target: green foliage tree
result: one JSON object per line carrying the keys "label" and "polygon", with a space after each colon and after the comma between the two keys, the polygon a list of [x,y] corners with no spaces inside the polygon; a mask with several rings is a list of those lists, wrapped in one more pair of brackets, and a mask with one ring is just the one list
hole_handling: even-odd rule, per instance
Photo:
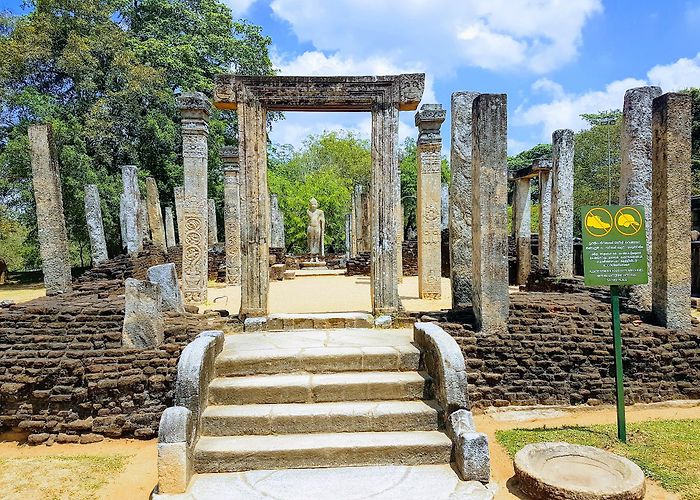
{"label": "green foliage tree", "polygon": [[[28,244],[36,246],[36,227],[26,132],[29,123],[45,120],[53,124],[61,171],[65,214],[69,235],[77,257],[88,245],[83,209],[83,186],[88,183],[97,183],[101,195],[108,243],[112,254],[120,250],[118,217],[119,195],[121,191],[119,165],[138,164],[141,177],[155,176],[164,203],[172,202],[172,188],[181,183],[179,118],[174,95],[181,91],[200,91],[211,94],[214,74],[234,70],[244,74],[272,74],[268,50],[271,40],[263,35],[259,27],[233,20],[229,8],[216,0],[71,0],[29,0],[30,13],[20,16],[0,15],[0,203],[6,207],[6,216],[28,228]],[[210,125],[210,189],[214,197],[222,198],[222,176],[218,150],[222,145],[236,143],[236,122],[233,113],[214,111]]]}
{"label": "green foliage tree", "polygon": [[693,181],[692,192],[694,196],[700,195],[700,88],[690,88],[681,92],[688,93],[692,99],[692,148],[691,152]]}

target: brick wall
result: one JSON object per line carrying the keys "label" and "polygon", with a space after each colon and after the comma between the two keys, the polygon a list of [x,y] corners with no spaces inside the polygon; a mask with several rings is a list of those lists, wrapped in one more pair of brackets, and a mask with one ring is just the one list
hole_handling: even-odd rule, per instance
{"label": "brick wall", "polygon": [[[469,394],[473,407],[539,404],[597,404],[614,402],[614,373],[610,305],[586,293],[559,294],[547,293],[512,294],[508,333],[500,336],[474,333],[470,315],[447,315],[440,318],[441,326],[457,340],[465,356],[468,372]],[[627,402],[651,402],[675,399],[700,399],[700,328],[696,324],[689,333],[681,333],[645,323],[636,315],[622,314],[623,352],[626,395]]]}

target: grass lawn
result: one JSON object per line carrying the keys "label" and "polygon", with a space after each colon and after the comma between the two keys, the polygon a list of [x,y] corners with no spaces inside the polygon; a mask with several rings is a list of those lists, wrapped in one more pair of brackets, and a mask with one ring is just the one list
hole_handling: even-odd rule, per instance
{"label": "grass lawn", "polygon": [[0,458],[0,482],[2,486],[2,498],[17,499],[39,498],[44,499],[94,499],[97,491],[125,467],[129,457],[121,455],[111,456],[53,456]]}
{"label": "grass lawn", "polygon": [[502,430],[496,432],[497,439],[507,450],[511,457],[527,444],[545,441],[561,441],[573,444],[596,446],[626,457],[638,464],[647,476],[660,482],[665,489],[678,493],[683,498],[689,500],[700,500],[700,420],[666,420],[627,424],[627,444],[617,442],[616,425],[595,425],[583,427],[568,427]]}

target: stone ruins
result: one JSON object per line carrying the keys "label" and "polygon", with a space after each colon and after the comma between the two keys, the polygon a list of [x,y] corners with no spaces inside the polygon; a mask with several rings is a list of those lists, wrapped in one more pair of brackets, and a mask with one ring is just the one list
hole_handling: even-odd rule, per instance
{"label": "stone ruins", "polygon": [[[212,100],[198,92],[176,97],[181,117],[183,185],[163,194],[156,181],[134,165],[121,166],[120,221],[122,255],[107,256],[120,242],[107,242],[99,191],[94,184],[85,185],[85,215],[93,266],[73,281],[57,157],[49,124],[30,125],[28,134],[42,268],[47,296],[25,303],[0,305],[0,431],[26,432],[29,443],[91,443],[109,437],[158,438],[158,486],[152,498],[166,500],[183,493],[199,499],[219,490],[243,498],[278,487],[265,471],[277,469],[284,482],[312,495],[316,488],[339,487],[330,471],[352,466],[357,495],[397,494],[399,485],[418,498],[493,498],[488,437],[477,429],[471,410],[505,406],[606,404],[614,402],[609,299],[602,289],[584,286],[575,232],[574,179],[576,152],[574,131],[563,128],[552,133],[552,153],[516,170],[508,170],[506,94],[455,91],[448,106],[422,102],[425,80],[423,73],[370,77],[216,76]],[[691,316],[691,97],[644,86],[626,91],[622,119],[620,203],[640,205],[646,210],[650,283],[625,289],[621,327],[629,396],[635,403],[699,398],[700,323]],[[338,214],[312,197],[306,212],[288,213],[289,201],[267,188],[267,112],[348,111],[371,113],[371,180],[351,187],[345,212]],[[334,273],[368,291],[371,307],[364,311],[298,313],[270,311],[270,287],[274,295]],[[398,144],[400,111],[415,112],[417,170],[415,239],[408,229],[409,196],[401,197]],[[212,107],[237,113],[238,142],[211,153],[223,168],[223,195],[208,192],[209,120]],[[443,178],[442,125],[450,113],[450,183]],[[294,235],[284,225],[306,227],[308,253],[293,255]],[[223,212],[221,244],[217,232],[217,207]],[[417,282],[417,297],[407,297],[406,288]],[[0,259],[0,284],[6,279],[7,267]]]}

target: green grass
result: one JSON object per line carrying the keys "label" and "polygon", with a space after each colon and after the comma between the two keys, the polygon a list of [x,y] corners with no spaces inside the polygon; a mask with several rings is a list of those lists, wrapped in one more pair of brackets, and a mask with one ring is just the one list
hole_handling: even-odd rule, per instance
{"label": "green grass", "polygon": [[79,455],[71,456],[9,457],[0,459],[0,482],[3,486],[1,497],[11,499],[24,499],[28,498],[86,500],[95,498],[96,492],[124,469],[130,456],[117,455],[113,456],[95,456]]}
{"label": "green grass", "polygon": [[503,430],[495,432],[497,439],[507,450],[511,457],[524,446],[531,443],[546,441],[561,441],[573,444],[596,446],[629,458],[641,467],[647,476],[660,482],[665,489],[678,493],[683,498],[689,500],[700,500],[700,420],[669,420],[665,421],[651,421],[627,425],[627,444],[620,443],[616,438],[616,425],[595,425],[583,427],[575,426],[570,427]]}

